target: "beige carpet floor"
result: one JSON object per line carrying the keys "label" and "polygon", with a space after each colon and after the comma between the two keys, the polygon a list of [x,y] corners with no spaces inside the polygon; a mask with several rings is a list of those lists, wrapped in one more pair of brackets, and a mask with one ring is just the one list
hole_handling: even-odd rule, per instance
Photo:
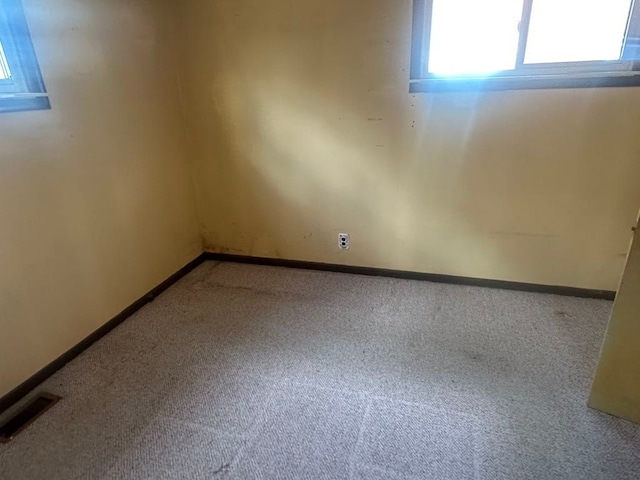
{"label": "beige carpet floor", "polygon": [[351,479],[356,480],[447,479],[640,479],[640,426],[586,408],[586,400],[612,303],[604,301],[364,276],[212,262],[206,262],[43,384],[40,388],[65,397],[8,445],[0,445],[0,478],[5,479]]}

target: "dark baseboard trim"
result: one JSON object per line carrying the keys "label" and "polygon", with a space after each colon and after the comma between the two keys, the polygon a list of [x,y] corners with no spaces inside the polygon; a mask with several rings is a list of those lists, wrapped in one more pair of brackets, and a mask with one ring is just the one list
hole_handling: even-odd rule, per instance
{"label": "dark baseboard trim", "polygon": [[270,258],[235,255],[210,252],[205,252],[204,257],[209,260],[264,265],[355,274],[416,280],[501,289],[552,294],[576,297],[596,299],[615,300],[616,291],[596,290],[562,286],[545,285],[458,276],[397,270],[369,267],[355,266]]}
{"label": "dark baseboard trim", "polygon": [[20,401],[47,379],[97,341],[103,337],[148,303],[152,301],[163,292],[206,260],[207,254],[202,254],[193,260],[125,309],[62,355],[53,361],[0,399],[0,414]]}
{"label": "dark baseboard trim", "polygon": [[43,382],[97,341],[114,329],[132,315],[202,263],[208,260],[282,267],[397,278],[511,290],[553,294],[586,298],[613,300],[616,292],[610,291],[534,284],[427,273],[335,264],[235,255],[210,252],[205,252],[175,273],[145,295],[136,301],[102,326],[0,399],[0,415],[24,398]]}

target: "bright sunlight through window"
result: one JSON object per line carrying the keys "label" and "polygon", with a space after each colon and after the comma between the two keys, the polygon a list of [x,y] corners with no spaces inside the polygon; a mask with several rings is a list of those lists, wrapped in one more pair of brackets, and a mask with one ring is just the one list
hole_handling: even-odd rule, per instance
{"label": "bright sunlight through window", "polygon": [[4,80],[8,79],[12,76],[11,75],[4,51],[1,41],[0,43],[0,80]]}
{"label": "bright sunlight through window", "polygon": [[[620,58],[632,0],[535,0],[533,4],[525,60],[527,64],[607,60],[616,60]],[[580,12],[579,21],[576,21],[576,12]]]}
{"label": "bright sunlight through window", "polygon": [[640,0],[414,0],[414,12],[411,69],[411,92],[472,89],[555,88],[640,85]]}
{"label": "bright sunlight through window", "polygon": [[34,48],[21,0],[0,0],[0,114],[28,110],[50,109],[50,104]]}
{"label": "bright sunlight through window", "polygon": [[[433,6],[430,55],[428,72],[436,74],[454,75],[485,73],[514,69],[516,65],[523,5],[522,0],[433,0]],[[616,60],[620,58],[630,7],[633,0],[535,0],[532,8],[525,60],[527,64],[605,60]]]}
{"label": "bright sunlight through window", "polygon": [[514,0],[433,0],[433,9],[431,39],[431,47],[429,57],[429,73],[449,75],[458,74],[488,73],[494,71],[514,69],[519,40],[518,25],[522,12],[522,1]]}

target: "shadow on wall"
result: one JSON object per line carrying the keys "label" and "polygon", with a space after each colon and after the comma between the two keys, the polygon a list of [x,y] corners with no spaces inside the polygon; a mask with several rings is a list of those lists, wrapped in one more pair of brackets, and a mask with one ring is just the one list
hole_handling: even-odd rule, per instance
{"label": "shadow on wall", "polygon": [[53,0],[46,2],[23,2],[33,40],[52,103],[52,110],[13,113],[0,116],[0,331],[0,350],[4,352],[0,366],[0,396],[11,390],[202,252],[191,174],[184,150],[186,140],[179,117],[180,102],[176,77],[164,74],[171,69],[168,16],[162,9],[167,2],[118,0],[103,2],[96,0]]}
{"label": "shadow on wall", "polygon": [[[636,193],[631,208],[608,190],[627,179],[624,168],[639,170],[629,159],[640,150],[636,127],[604,124],[597,116],[624,107],[625,97],[591,91],[470,93],[458,95],[408,95],[409,28],[412,2],[372,2],[370,10],[334,2],[298,5],[283,0],[267,8],[253,1],[206,3],[193,0],[183,19],[187,24],[186,74],[201,218],[206,247],[209,251],[423,271],[521,281],[614,289],[624,261],[629,232],[621,230],[620,209],[633,218],[640,193]],[[336,233],[351,232],[354,246],[347,256],[336,247]],[[612,170],[601,158],[609,158],[619,166]]]}

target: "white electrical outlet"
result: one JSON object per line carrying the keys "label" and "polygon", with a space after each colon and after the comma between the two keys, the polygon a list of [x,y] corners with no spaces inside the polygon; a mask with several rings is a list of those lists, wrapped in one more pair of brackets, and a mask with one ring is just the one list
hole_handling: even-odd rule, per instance
{"label": "white electrical outlet", "polygon": [[350,237],[348,233],[339,233],[338,236],[338,245],[340,249],[349,249],[350,245]]}

